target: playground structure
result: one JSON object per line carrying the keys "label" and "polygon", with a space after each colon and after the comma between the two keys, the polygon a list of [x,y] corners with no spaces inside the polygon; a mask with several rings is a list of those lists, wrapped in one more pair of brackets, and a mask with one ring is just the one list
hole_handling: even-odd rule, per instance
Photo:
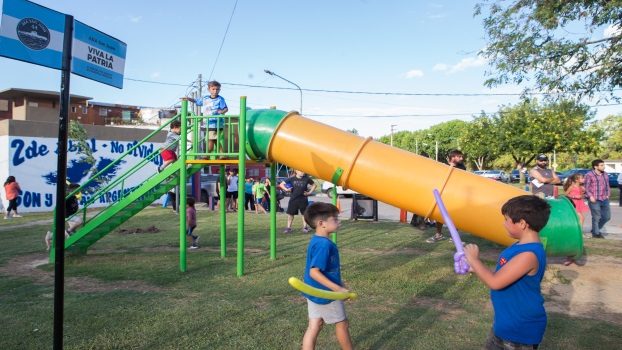
{"label": "playground structure", "polygon": [[[272,184],[270,198],[270,258],[276,260],[276,163],[280,163],[386,203],[442,222],[443,218],[431,190],[437,188],[457,228],[488,240],[507,246],[515,242],[505,232],[500,208],[506,200],[527,192],[512,186],[496,182],[381,143],[346,132],[306,118],[297,113],[274,110],[246,110],[246,97],[240,97],[240,116],[219,116],[226,119],[227,138],[218,138],[214,153],[201,152],[199,128],[200,120],[210,117],[188,114],[188,100],[182,99],[181,113],[139,142],[135,148],[166,127],[172,120],[181,119],[181,136],[179,144],[185,146],[190,139],[191,148],[180,147],[180,158],[162,171],[145,180],[142,185],[125,193],[122,182],[139,168],[159,157],[159,151],[153,152],[140,164],[120,175],[93,194],[76,215],[82,215],[84,225],[65,241],[65,249],[83,254],[91,245],[174,187],[179,187],[179,208],[186,208],[186,179],[207,165],[219,164],[221,189],[226,188],[224,174],[225,164],[237,164],[239,170],[238,185],[238,207],[244,208],[244,186],[246,163],[253,162],[269,164]],[[580,225],[573,206],[566,198],[547,200],[551,206],[551,218],[541,233],[548,255],[580,256],[584,250]],[[86,216],[87,209],[101,194],[118,186],[122,187],[120,199],[90,218]],[[237,217],[237,275],[241,277],[244,273],[244,210],[239,210]],[[186,256],[185,215],[180,215],[180,271],[187,271]],[[220,205],[220,229],[221,257],[226,257],[226,205]],[[237,130],[238,145],[243,145],[236,150],[235,131]],[[134,151],[131,147],[117,161]],[[50,249],[50,260],[54,259],[54,249]],[[88,182],[73,192],[77,194]],[[225,152],[218,152],[222,143]],[[99,173],[88,181],[98,179]]]}

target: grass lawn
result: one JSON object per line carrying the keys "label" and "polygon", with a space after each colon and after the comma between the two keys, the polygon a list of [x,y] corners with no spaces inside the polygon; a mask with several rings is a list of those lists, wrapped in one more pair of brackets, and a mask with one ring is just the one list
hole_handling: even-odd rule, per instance
{"label": "grass lawn", "polygon": [[[246,238],[246,275],[240,278],[235,277],[236,220],[234,215],[228,214],[228,258],[219,258],[218,213],[199,210],[197,232],[201,237],[201,249],[188,252],[188,272],[180,273],[178,267],[178,217],[168,209],[146,209],[121,227],[125,229],[156,227],[161,231],[154,233],[126,234],[116,230],[93,246],[86,256],[66,258],[65,348],[72,349],[295,349],[299,347],[307,321],[305,300],[287,284],[289,276],[302,277],[308,236],[299,232],[286,236],[279,232],[277,261],[269,260],[269,223],[267,215],[248,215]],[[474,276],[459,276],[453,273],[453,245],[448,240],[434,245],[424,241],[433,232],[421,232],[408,225],[391,222],[343,222],[338,239],[342,262],[342,274],[349,287],[359,293],[359,299],[345,304],[356,349],[480,349],[491,326],[492,312],[487,288]],[[37,225],[0,232],[0,332],[0,349],[37,349],[52,348],[53,298],[52,264],[30,267],[33,261],[45,258],[43,235],[50,225]],[[591,318],[549,312],[549,322],[542,349],[618,349],[622,339],[622,323],[601,321]],[[588,252],[621,259],[622,242],[587,240]],[[464,240],[478,243],[490,266],[502,247],[480,239],[466,236]],[[318,339],[318,349],[338,349],[333,326],[326,326]],[[2,223],[0,228],[32,221],[35,215]],[[49,214],[37,214],[36,220],[52,218]],[[285,215],[278,215],[279,225],[284,227]]]}

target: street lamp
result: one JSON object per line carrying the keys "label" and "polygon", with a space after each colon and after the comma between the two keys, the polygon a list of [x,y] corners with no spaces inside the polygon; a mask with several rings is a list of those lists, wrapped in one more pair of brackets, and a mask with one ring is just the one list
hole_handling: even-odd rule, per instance
{"label": "street lamp", "polygon": [[390,126],[390,145],[392,148],[393,144],[393,135],[394,127],[398,126],[394,124],[393,124],[391,125]]}
{"label": "street lamp", "polygon": [[426,135],[433,137],[435,137],[435,160],[438,161],[439,144],[438,140],[436,140],[436,138],[433,134],[429,133]]}
{"label": "street lamp", "polygon": [[275,76],[293,85],[299,90],[300,96],[300,110],[299,112],[302,116],[302,97],[303,97],[302,93],[302,89],[295,83],[271,71],[267,69],[265,69],[264,72],[272,76]]}

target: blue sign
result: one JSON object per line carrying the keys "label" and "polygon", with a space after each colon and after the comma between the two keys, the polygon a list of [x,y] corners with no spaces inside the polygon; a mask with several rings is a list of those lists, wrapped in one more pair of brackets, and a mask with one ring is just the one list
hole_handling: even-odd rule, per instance
{"label": "blue sign", "polygon": [[4,0],[2,14],[2,21],[0,27],[0,56],[6,57],[61,70],[62,63],[63,37],[65,18],[64,14],[25,0]]}
{"label": "blue sign", "polygon": [[123,88],[123,78],[127,45],[123,42],[99,31],[76,20],[74,23],[74,33],[72,53],[72,72],[77,75],[119,88]]}

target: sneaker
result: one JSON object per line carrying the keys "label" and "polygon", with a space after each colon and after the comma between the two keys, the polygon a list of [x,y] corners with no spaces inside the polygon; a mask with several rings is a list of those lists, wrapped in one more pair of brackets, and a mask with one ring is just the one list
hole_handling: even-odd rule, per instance
{"label": "sneaker", "polygon": [[592,235],[592,238],[600,239],[604,239],[605,237],[600,234],[596,235]]}
{"label": "sneaker", "polygon": [[190,246],[189,249],[194,250],[194,249],[198,249],[199,248],[198,245],[194,245],[194,244]]}
{"label": "sneaker", "polygon": [[283,232],[283,233],[288,234],[289,234],[293,231],[292,230],[291,228],[285,228]]}
{"label": "sneaker", "polygon": [[426,238],[426,243],[434,243],[443,240],[445,237],[441,234],[435,234],[435,235],[427,239]]}
{"label": "sneaker", "polygon": [[4,215],[4,220],[6,220],[10,218],[6,215]]}
{"label": "sneaker", "polygon": [[13,214],[13,217],[16,218],[21,218],[22,216],[18,214]]}
{"label": "sneaker", "polygon": [[310,232],[310,228],[309,227],[305,227],[302,229],[303,233],[308,233]]}
{"label": "sneaker", "polygon": [[193,241],[192,246],[196,246],[198,247],[199,238],[201,237],[197,236],[196,237]]}

